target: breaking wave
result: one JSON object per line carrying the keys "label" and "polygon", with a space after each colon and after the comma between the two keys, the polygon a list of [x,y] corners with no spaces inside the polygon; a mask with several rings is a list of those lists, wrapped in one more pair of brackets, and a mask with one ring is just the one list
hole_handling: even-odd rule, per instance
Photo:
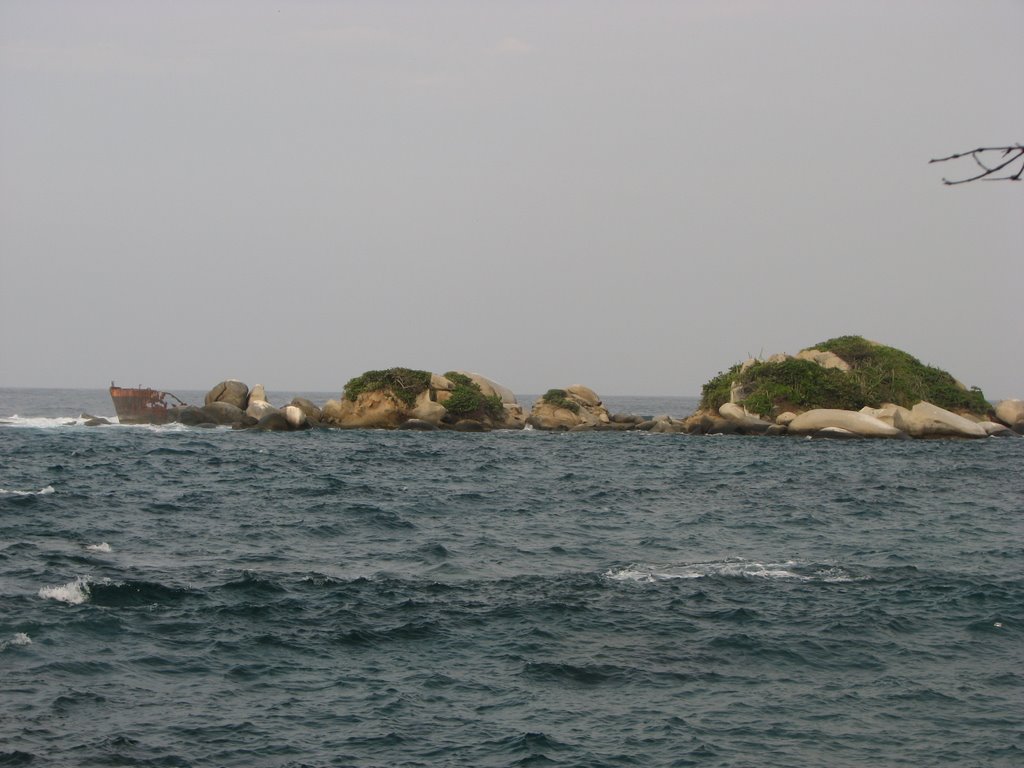
{"label": "breaking wave", "polygon": [[40,598],[54,600],[72,605],[77,605],[87,602],[90,597],[89,582],[81,576],[73,581],[63,585],[55,586],[46,586],[39,589],[38,594]]}
{"label": "breaking wave", "polygon": [[629,581],[641,583],[652,583],[675,580],[712,578],[787,580],[805,582],[837,583],[855,581],[855,577],[841,567],[815,564],[804,564],[791,560],[783,562],[763,562],[739,559],[658,566],[634,564],[618,569],[611,569],[604,574],[606,578],[617,581]]}

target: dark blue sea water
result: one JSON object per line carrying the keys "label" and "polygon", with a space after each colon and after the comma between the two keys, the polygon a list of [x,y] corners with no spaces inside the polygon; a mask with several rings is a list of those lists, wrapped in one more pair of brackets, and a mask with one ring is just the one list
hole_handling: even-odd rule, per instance
{"label": "dark blue sea water", "polygon": [[[615,433],[234,432],[222,429],[81,426],[69,416],[113,413],[103,391],[0,392],[0,436],[0,765],[80,766],[1021,766],[1024,753],[1024,440],[875,442]],[[692,399],[608,400],[614,410],[686,415]]]}

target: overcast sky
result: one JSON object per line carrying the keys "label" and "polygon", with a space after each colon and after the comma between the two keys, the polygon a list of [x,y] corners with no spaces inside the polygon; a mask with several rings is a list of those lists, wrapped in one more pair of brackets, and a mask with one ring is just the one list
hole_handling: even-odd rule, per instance
{"label": "overcast sky", "polygon": [[605,395],[693,395],[714,374],[751,355],[791,352],[838,334],[860,334],[904,349],[996,397],[1024,397],[1024,305],[1020,292],[1024,183],[977,183],[947,189],[942,176],[971,173],[971,165],[928,166],[927,159],[984,145],[1024,142],[1022,0],[725,0],[598,2],[49,2],[0,2],[0,386],[103,387],[108,383],[202,390],[229,376],[275,389],[336,391],[363,370],[395,366],[479,371],[523,394],[583,382]]}

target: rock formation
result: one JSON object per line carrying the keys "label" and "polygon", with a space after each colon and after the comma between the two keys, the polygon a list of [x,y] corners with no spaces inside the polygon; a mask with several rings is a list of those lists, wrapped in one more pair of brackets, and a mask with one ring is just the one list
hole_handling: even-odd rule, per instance
{"label": "rock formation", "polygon": [[536,400],[526,421],[537,430],[569,430],[577,428],[594,428],[611,423],[610,415],[601,400],[593,390],[582,385],[575,385],[562,389],[552,389]]}

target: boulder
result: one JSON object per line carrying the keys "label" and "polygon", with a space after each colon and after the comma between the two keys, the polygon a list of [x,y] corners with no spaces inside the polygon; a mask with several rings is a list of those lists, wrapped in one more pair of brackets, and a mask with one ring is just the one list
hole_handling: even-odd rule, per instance
{"label": "boulder", "polygon": [[484,395],[490,397],[496,395],[500,397],[503,404],[517,404],[517,400],[513,392],[509,389],[479,374],[467,371],[455,371],[468,377],[479,386]]}
{"label": "boulder", "polygon": [[536,400],[526,421],[536,429],[547,430],[568,430],[581,425],[595,426],[611,422],[608,412],[597,395],[592,389],[579,385],[574,385],[563,390],[552,390],[552,392],[561,392],[562,402],[550,402],[545,395]]}
{"label": "boulder", "polygon": [[460,419],[452,427],[453,431],[464,432],[489,432],[490,428],[486,425],[478,421],[471,419]]}
{"label": "boulder", "polygon": [[255,426],[258,430],[273,431],[290,431],[291,427],[287,419],[283,413],[275,409],[275,410],[266,414],[259,420]]}
{"label": "boulder", "polygon": [[525,428],[527,421],[527,415],[522,406],[517,403],[513,404],[503,403],[504,415],[504,419],[502,423],[494,426],[501,429],[521,429]]}
{"label": "boulder", "polygon": [[1007,399],[999,402],[995,407],[995,416],[999,421],[1018,432],[1024,431],[1024,400],[1016,399]]}
{"label": "boulder", "polygon": [[240,410],[247,408],[249,391],[247,385],[237,380],[230,379],[221,382],[214,386],[206,395],[204,403],[208,405],[218,402],[224,402],[235,406]]}
{"label": "boulder", "polygon": [[847,372],[852,369],[849,364],[833,352],[820,350],[813,348],[803,350],[796,355],[796,359],[809,360],[824,368],[838,369],[843,372]]}
{"label": "boulder", "polygon": [[256,402],[268,402],[265,390],[262,384],[257,384],[249,391],[248,398],[248,404],[250,405]]}
{"label": "boulder", "polygon": [[887,438],[899,438],[904,436],[902,431],[870,415],[853,411],[837,409],[815,409],[801,414],[788,423],[788,430],[790,434],[808,435],[832,427],[840,428],[864,437]]}
{"label": "boulder", "polygon": [[978,424],[964,417],[926,402],[918,402],[910,411],[902,412],[897,411],[894,418],[894,425],[913,437],[921,438],[944,437],[977,438],[988,437],[988,432]]}
{"label": "boulder", "polygon": [[212,423],[209,415],[201,408],[197,406],[185,406],[177,409],[176,420],[182,424],[188,426],[197,426],[201,424],[205,424]]}
{"label": "boulder", "polygon": [[781,413],[776,417],[775,422],[777,425],[788,426],[797,416],[793,411],[786,411]]}
{"label": "boulder", "polygon": [[435,427],[439,427],[443,422],[448,413],[442,404],[431,399],[431,391],[428,389],[418,396],[414,406],[409,413],[411,418],[431,424]]}
{"label": "boulder", "polygon": [[104,425],[108,425],[111,423],[108,419],[101,417],[89,417],[84,421],[84,426],[92,427]]}
{"label": "boulder", "polygon": [[566,392],[572,397],[582,403],[590,407],[595,408],[602,405],[602,401],[592,389],[583,385],[576,384],[567,387]]}
{"label": "boulder", "polygon": [[721,416],[735,424],[739,432],[745,434],[759,434],[765,432],[772,424],[755,415],[750,413],[740,405],[733,403],[725,403],[718,409]]}
{"label": "boulder", "polygon": [[267,414],[279,410],[264,400],[257,400],[253,401],[251,396],[249,405],[246,409],[245,413],[258,421]]}
{"label": "boulder", "polygon": [[404,422],[396,428],[400,430],[417,431],[435,431],[439,428],[434,424],[417,418],[413,418]]}
{"label": "boulder", "polygon": [[989,436],[1007,437],[1010,436],[1018,436],[1018,433],[1001,423],[989,421],[982,421],[977,424],[984,429]]}
{"label": "boulder", "polygon": [[361,393],[354,401],[347,398],[339,400],[328,400],[322,411],[324,421],[333,426],[345,429],[367,428],[372,429],[394,429],[409,418],[409,407],[385,391],[376,390]]}
{"label": "boulder", "polygon": [[255,424],[257,420],[247,416],[245,412],[235,405],[224,401],[214,401],[204,406],[201,410],[206,416],[205,422],[222,425],[245,424]]}
{"label": "boulder", "polygon": [[302,410],[306,417],[307,422],[314,426],[318,426],[322,421],[322,413],[321,409],[308,399],[300,397],[294,397],[289,404]]}
{"label": "boulder", "polygon": [[296,406],[289,405],[281,409],[286,421],[291,429],[300,429],[308,427],[306,416],[302,409]]}
{"label": "boulder", "polygon": [[856,439],[863,439],[863,435],[858,434],[849,430],[837,427],[826,427],[811,434],[811,437],[818,439],[837,439],[841,440]]}
{"label": "boulder", "polygon": [[904,407],[890,403],[883,403],[881,407],[876,409],[866,406],[860,409],[860,413],[866,414],[878,419],[891,426],[896,427],[895,421],[898,413],[902,415],[910,412]]}

